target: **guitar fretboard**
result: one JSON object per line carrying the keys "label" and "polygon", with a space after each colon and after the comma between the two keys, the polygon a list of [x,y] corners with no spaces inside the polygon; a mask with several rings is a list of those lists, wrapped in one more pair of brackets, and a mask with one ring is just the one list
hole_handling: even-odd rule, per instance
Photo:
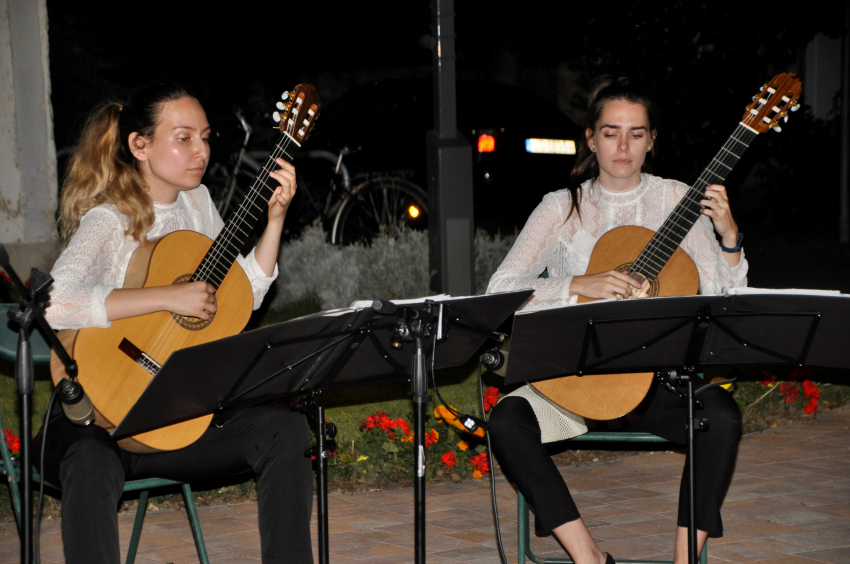
{"label": "guitar fretboard", "polygon": [[192,281],[204,280],[208,282],[218,289],[250,234],[262,216],[267,210],[268,201],[276,188],[274,180],[270,181],[269,173],[278,167],[274,160],[279,157],[291,163],[300,146],[291,136],[284,132],[279,137],[274,148],[239,206],[232,214],[192,277]]}
{"label": "guitar fretboard", "polygon": [[740,122],[735,130],[701,174],[696,182],[689,189],[629,269],[630,272],[638,272],[646,276],[649,282],[653,282],[667,263],[684,238],[702,214],[700,202],[704,197],[706,186],[722,183],[738,162],[743,154],[759,133]]}

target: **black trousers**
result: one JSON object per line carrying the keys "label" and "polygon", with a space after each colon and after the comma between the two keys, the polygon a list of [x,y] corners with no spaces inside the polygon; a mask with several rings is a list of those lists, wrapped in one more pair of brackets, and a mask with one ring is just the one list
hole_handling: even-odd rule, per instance
{"label": "black trousers", "polygon": [[[528,401],[518,397],[506,397],[494,409],[490,418],[490,434],[494,453],[507,477],[513,482],[535,510],[537,532],[547,532],[581,516],[562,477],[551,458],[550,450],[569,448],[566,441],[542,445],[540,426]],[[739,408],[728,392],[715,386],[697,396],[705,407],[695,415],[709,419],[709,431],[695,433],[695,452],[696,520],[697,528],[716,536],[723,531],[720,509],[733,474],[741,430],[741,416]],[[650,432],[678,444],[686,444],[687,401],[657,384],[649,406],[637,421],[618,430],[625,432]],[[689,502],[687,478],[690,461],[686,459],[679,497],[678,526],[688,526]]]}
{"label": "black trousers", "polygon": [[[49,424],[45,456],[44,476],[49,481],[62,486],[62,529],[65,557],[67,564],[116,564],[120,561],[117,507],[125,480],[157,477],[189,482],[224,480],[255,475],[257,480],[262,563],[312,563],[310,520],[312,497],[311,461],[305,454],[311,443],[308,423],[303,415],[279,405],[263,405],[240,411],[220,427],[212,425],[197,442],[181,450],[147,455],[137,455],[120,450],[105,430],[97,426],[81,427],[70,423],[57,407]],[[42,438],[41,432],[34,442],[38,449]]]}

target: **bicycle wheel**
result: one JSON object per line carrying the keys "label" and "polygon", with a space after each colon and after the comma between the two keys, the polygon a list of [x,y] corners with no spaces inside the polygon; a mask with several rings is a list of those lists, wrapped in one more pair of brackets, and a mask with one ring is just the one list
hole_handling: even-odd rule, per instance
{"label": "bicycle wheel", "polygon": [[334,220],[331,241],[335,244],[347,244],[359,241],[370,243],[372,238],[381,233],[394,233],[404,226],[414,229],[426,229],[428,224],[427,195],[425,191],[411,182],[399,177],[389,176],[374,178],[366,181],[353,189],[351,195],[342,202]]}

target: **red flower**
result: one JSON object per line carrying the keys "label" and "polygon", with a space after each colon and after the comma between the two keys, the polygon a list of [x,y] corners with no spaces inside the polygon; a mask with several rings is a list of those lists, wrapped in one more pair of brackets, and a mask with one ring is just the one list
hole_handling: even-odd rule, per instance
{"label": "red flower", "polygon": [[394,423],[394,428],[398,428],[404,432],[405,436],[410,436],[410,428],[408,423],[402,418],[397,418]]}
{"label": "red flower", "polygon": [[484,407],[485,411],[489,411],[498,403],[499,397],[499,389],[491,386],[485,391],[483,399],[484,399]]}
{"label": "red flower", "polygon": [[796,384],[787,382],[780,385],[780,393],[784,395],[786,403],[792,403],[797,400],[800,391]]}
{"label": "red flower", "polygon": [[470,462],[474,469],[478,471],[483,474],[490,471],[489,459],[486,452],[482,452],[471,459]]}
{"label": "red flower", "polygon": [[20,439],[9,430],[4,428],[5,439],[7,443],[9,449],[12,453],[16,453],[20,451]]}
{"label": "red flower", "polygon": [[432,429],[424,435],[424,441],[426,448],[437,442],[439,438],[439,434],[436,430]]}
{"label": "red flower", "polygon": [[818,409],[818,403],[815,397],[811,397],[811,398],[804,408],[804,412],[807,414],[811,414]]}
{"label": "red flower", "polygon": [[804,395],[813,399],[820,398],[821,395],[819,390],[816,385],[809,380],[805,380],[802,384],[802,387]]}
{"label": "red flower", "polygon": [[449,451],[444,454],[440,459],[443,464],[448,467],[453,467],[456,465],[456,461],[455,456],[453,451]]}

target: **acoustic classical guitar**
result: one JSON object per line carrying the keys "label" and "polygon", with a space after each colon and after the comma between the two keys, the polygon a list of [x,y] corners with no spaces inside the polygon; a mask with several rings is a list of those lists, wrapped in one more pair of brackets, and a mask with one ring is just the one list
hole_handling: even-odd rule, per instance
{"label": "acoustic classical guitar", "polygon": [[[194,231],[176,231],[156,240],[147,241],[134,252],[125,277],[123,288],[154,287],[189,281],[206,281],[216,287],[217,311],[207,320],[183,316],[164,311],[113,321],[111,327],[60,331],[59,336],[79,366],[78,379],[95,407],[97,424],[110,431],[114,430],[141,395],[152,378],[174,351],[237,334],[245,327],[252,311],[253,301],[252,288],[245,273],[235,260],[246,239],[268,208],[267,203],[275,188],[268,173],[276,168],[275,157],[290,161],[309,134],[320,105],[315,88],[311,85],[299,85],[291,92],[285,92],[275,114],[281,133],[263,168],[252,184],[246,196],[214,241]],[[190,445],[204,433],[213,418],[210,414],[119,440],[119,447],[132,452],[145,453],[175,450]],[[65,376],[63,364],[54,354],[51,359],[51,372],[55,384]]]}
{"label": "acoustic classical guitar", "polygon": [[[787,121],[788,112],[797,110],[801,84],[793,73],[783,73],[775,76],[753,99],[735,130],[656,232],[637,226],[622,226],[605,233],[595,244],[586,273],[591,274],[612,270],[624,272],[640,284],[640,289],[634,288],[624,299],[664,296],[695,295],[699,289],[699,279],[695,262],[678,246],[700,216],[700,203],[708,185],[722,183],[745,151],[759,134],[772,129],[780,131],[779,120]],[[584,418],[601,422],[623,417],[635,410],[648,393],[655,373],[567,376],[531,383],[535,388],[555,403]],[[595,300],[579,296],[579,304]]]}

